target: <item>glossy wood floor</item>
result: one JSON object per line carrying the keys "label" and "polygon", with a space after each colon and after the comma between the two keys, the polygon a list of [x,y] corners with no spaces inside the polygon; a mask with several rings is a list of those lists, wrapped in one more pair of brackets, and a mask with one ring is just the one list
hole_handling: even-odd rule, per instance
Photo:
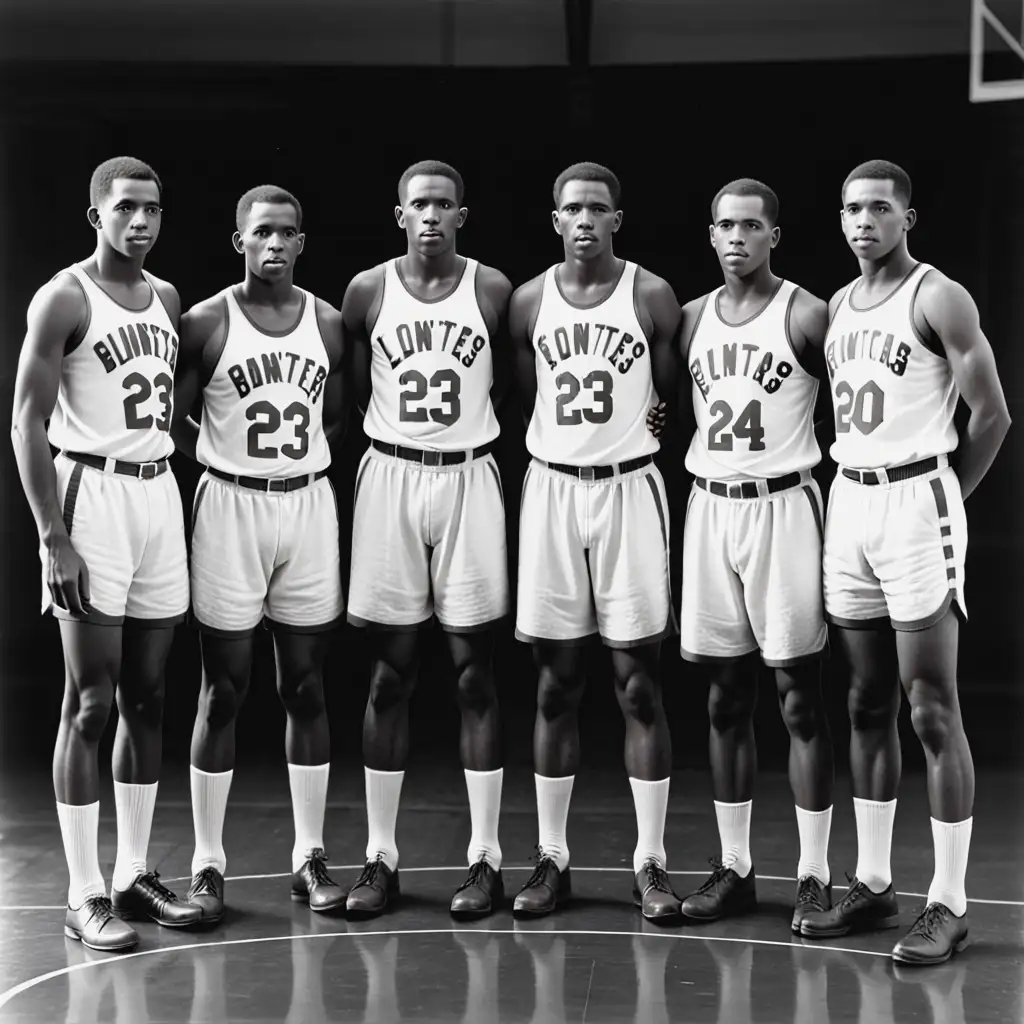
{"label": "glossy wood floor", "polygon": [[[946,966],[899,970],[888,955],[901,930],[810,944],[788,932],[798,840],[791,799],[783,776],[759,778],[752,837],[761,908],[755,915],[704,926],[658,928],[645,923],[629,902],[635,823],[623,773],[596,769],[578,776],[569,823],[575,898],[567,909],[539,922],[514,922],[508,907],[483,922],[460,926],[446,913],[451,894],[463,875],[468,826],[458,769],[424,769],[407,776],[399,825],[403,900],[392,912],[370,923],[317,915],[287,899],[292,826],[284,766],[237,771],[226,829],[229,916],[214,930],[182,933],[143,923],[138,951],[125,957],[93,953],[62,934],[66,872],[47,778],[5,778],[0,853],[0,1020],[38,1024],[182,1022],[473,1022],[681,1022],[825,1024],[829,1022],[963,1024],[1024,1021],[1024,815],[1018,774],[980,774],[969,880],[971,945]],[[697,886],[717,845],[707,778],[700,773],[674,774],[667,842],[674,885],[681,894]],[[908,774],[901,789],[892,859],[904,931],[922,907],[933,859],[922,777]],[[186,889],[192,841],[186,766],[165,770],[151,844],[151,863],[178,892]],[[352,882],[359,869],[365,836],[361,775],[347,768],[333,774],[326,835],[336,880]],[[526,878],[536,828],[529,772],[507,772],[501,832],[509,897]],[[839,781],[829,861],[837,884],[856,866],[853,819],[847,783]],[[101,797],[101,863],[108,879],[115,851],[110,781]]]}

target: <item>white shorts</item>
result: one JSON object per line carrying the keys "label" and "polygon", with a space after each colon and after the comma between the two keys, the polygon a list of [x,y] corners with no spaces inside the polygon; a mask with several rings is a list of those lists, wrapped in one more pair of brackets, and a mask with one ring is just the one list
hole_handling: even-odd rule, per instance
{"label": "white shorts", "polygon": [[828,649],[822,597],[822,502],[819,488],[809,472],[803,472],[799,484],[769,495],[763,480],[756,483],[762,495],[748,498],[719,496],[693,484],[684,527],[680,632],[682,658],[692,662],[730,662],[759,649],[765,665],[781,669],[824,656]]}
{"label": "white shorts", "polygon": [[830,621],[847,628],[874,627],[887,619],[896,630],[909,631],[927,629],[943,618],[954,600],[966,618],[963,590],[967,527],[959,481],[943,455],[939,469],[901,482],[867,485],[846,478],[840,468],[831,488],[826,523],[824,553],[824,587],[826,611]]}
{"label": "white shorts", "polygon": [[608,647],[626,648],[655,642],[673,634],[676,628],[671,599],[668,546],[669,528],[668,504],[662,477],[654,463],[602,480],[581,480],[533,459],[524,478],[521,512],[516,637],[525,642],[577,643],[598,634]]}
{"label": "white shorts", "polygon": [[333,488],[326,477],[291,492],[263,492],[214,477],[207,471],[197,487],[193,515],[191,578],[193,616],[200,630],[217,636],[249,636],[265,616],[268,626],[299,632],[327,631],[339,623],[344,611],[340,567],[338,510]]}
{"label": "white shorts", "polygon": [[[63,507],[63,518],[73,546],[86,565],[89,576],[88,614],[80,621],[117,626],[126,620],[139,620],[151,627],[171,626],[184,620],[189,604],[189,583],[181,497],[171,468],[156,477],[145,479],[113,473],[113,460],[107,460],[108,470],[94,469],[58,453],[54,461],[57,480],[57,496]],[[40,551],[43,567],[42,610],[62,619],[80,619],[53,604],[46,582],[46,550]]]}
{"label": "white shorts", "polygon": [[508,614],[509,596],[504,504],[498,468],[491,454],[447,466],[429,466],[381,452],[370,446],[358,467],[354,499],[352,555],[348,619],[353,625],[398,630],[415,629],[429,623],[434,615],[448,632],[483,631]]}

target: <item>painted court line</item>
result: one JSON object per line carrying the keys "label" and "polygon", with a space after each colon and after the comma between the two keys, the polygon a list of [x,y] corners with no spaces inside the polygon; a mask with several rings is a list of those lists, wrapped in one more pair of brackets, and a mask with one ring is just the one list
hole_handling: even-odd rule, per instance
{"label": "painted court line", "polygon": [[734,937],[719,937],[670,932],[646,932],[599,930],[576,930],[486,929],[452,928],[448,929],[421,929],[354,932],[328,932],[312,934],[258,937],[243,939],[214,941],[143,950],[99,960],[92,960],[63,967],[27,980],[0,993],[0,1008],[22,993],[46,982],[79,971],[147,956],[178,953],[198,949],[275,942],[328,939],[343,937],[354,938],[385,936],[432,935],[452,933],[515,935],[609,936],[759,944],[767,946],[804,949],[820,953],[836,952],[890,958],[892,953],[832,946],[811,946],[794,942]]}

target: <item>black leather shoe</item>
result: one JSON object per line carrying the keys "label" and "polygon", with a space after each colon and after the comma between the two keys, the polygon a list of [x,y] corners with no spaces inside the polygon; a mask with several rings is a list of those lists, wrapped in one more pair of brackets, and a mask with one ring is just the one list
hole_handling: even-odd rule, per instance
{"label": "black leather shoe", "polygon": [[802,920],[806,914],[826,911],[832,908],[832,886],[830,881],[826,886],[815,876],[808,875],[801,877],[798,881],[794,912],[791,924],[791,931],[795,934],[800,934]]}
{"label": "black leather shoe", "polygon": [[756,910],[757,906],[755,870],[752,866],[747,875],[741,878],[733,869],[724,867],[720,859],[712,857],[709,861],[713,869],[709,877],[698,890],[684,898],[681,911],[686,917],[700,921],[714,921],[723,917],[738,915]]}
{"label": "black leather shoe", "polygon": [[346,901],[347,893],[331,879],[327,871],[326,854],[322,848],[316,848],[310,851],[310,856],[291,877],[291,897],[293,901],[307,903],[312,911],[327,912],[343,906]]}
{"label": "black leather shoe", "polygon": [[634,905],[642,910],[643,918],[663,924],[678,919],[682,913],[681,902],[673,890],[667,872],[653,860],[649,860],[644,863],[634,879],[633,890]]}
{"label": "black leather shoe", "polygon": [[943,963],[967,946],[968,926],[966,913],[958,918],[945,904],[934,902],[928,904],[904,938],[897,943],[892,952],[893,960],[906,965],[923,966]]}
{"label": "black leather shoe", "polygon": [[225,914],[224,893],[224,878],[219,870],[211,866],[207,866],[194,875],[186,897],[189,903],[200,908],[202,914],[201,923],[205,925],[213,925],[222,920]]}
{"label": "black leather shoe", "polygon": [[346,914],[354,918],[364,918],[375,917],[383,913],[391,902],[395,901],[400,895],[398,868],[392,872],[380,857],[372,861],[367,861],[361,874],[349,892],[346,901]]}
{"label": "black leather shoe", "polygon": [[127,890],[112,889],[112,906],[115,913],[124,920],[150,918],[165,927],[186,927],[201,923],[202,909],[178,898],[176,894],[159,882],[159,873],[149,872],[136,877]]}
{"label": "black leather shoe", "polygon": [[138,944],[139,938],[134,929],[113,913],[111,900],[106,895],[89,897],[78,909],[66,908],[65,934],[91,948],[100,951],[122,951],[132,949]]}
{"label": "black leather shoe", "polygon": [[455,892],[449,911],[453,917],[460,919],[469,919],[487,916],[499,908],[504,899],[503,879],[500,870],[495,871],[485,859],[481,858],[470,867],[468,876]]}
{"label": "black leather shoe", "polygon": [[537,865],[530,877],[515,898],[513,909],[514,916],[536,917],[548,914],[566,903],[571,895],[571,870],[568,864],[564,871],[559,871],[553,859],[540,853]]}
{"label": "black leather shoe", "polygon": [[812,939],[844,936],[853,932],[872,931],[898,927],[899,909],[892,884],[881,893],[875,894],[864,883],[851,878],[851,885],[847,892],[830,910],[804,913],[800,929],[801,936]]}

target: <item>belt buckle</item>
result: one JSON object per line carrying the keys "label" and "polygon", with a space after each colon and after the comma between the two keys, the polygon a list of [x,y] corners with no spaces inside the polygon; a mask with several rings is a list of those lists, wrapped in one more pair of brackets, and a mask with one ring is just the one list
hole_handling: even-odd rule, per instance
{"label": "belt buckle", "polygon": [[279,478],[268,479],[268,492],[285,492],[287,488],[287,480]]}
{"label": "belt buckle", "polygon": [[742,497],[742,483],[733,483],[727,485],[727,496],[732,499],[737,499]]}
{"label": "belt buckle", "polygon": [[421,460],[421,464],[427,466],[432,466],[437,467],[442,465],[442,452],[438,451],[423,450]]}
{"label": "belt buckle", "polygon": [[596,479],[595,468],[591,466],[586,467],[578,467],[579,475],[579,480],[584,481],[592,482]]}
{"label": "belt buckle", "polygon": [[157,475],[158,464],[154,462],[149,462],[147,463],[142,463],[140,466],[139,478],[145,480],[154,479]]}

